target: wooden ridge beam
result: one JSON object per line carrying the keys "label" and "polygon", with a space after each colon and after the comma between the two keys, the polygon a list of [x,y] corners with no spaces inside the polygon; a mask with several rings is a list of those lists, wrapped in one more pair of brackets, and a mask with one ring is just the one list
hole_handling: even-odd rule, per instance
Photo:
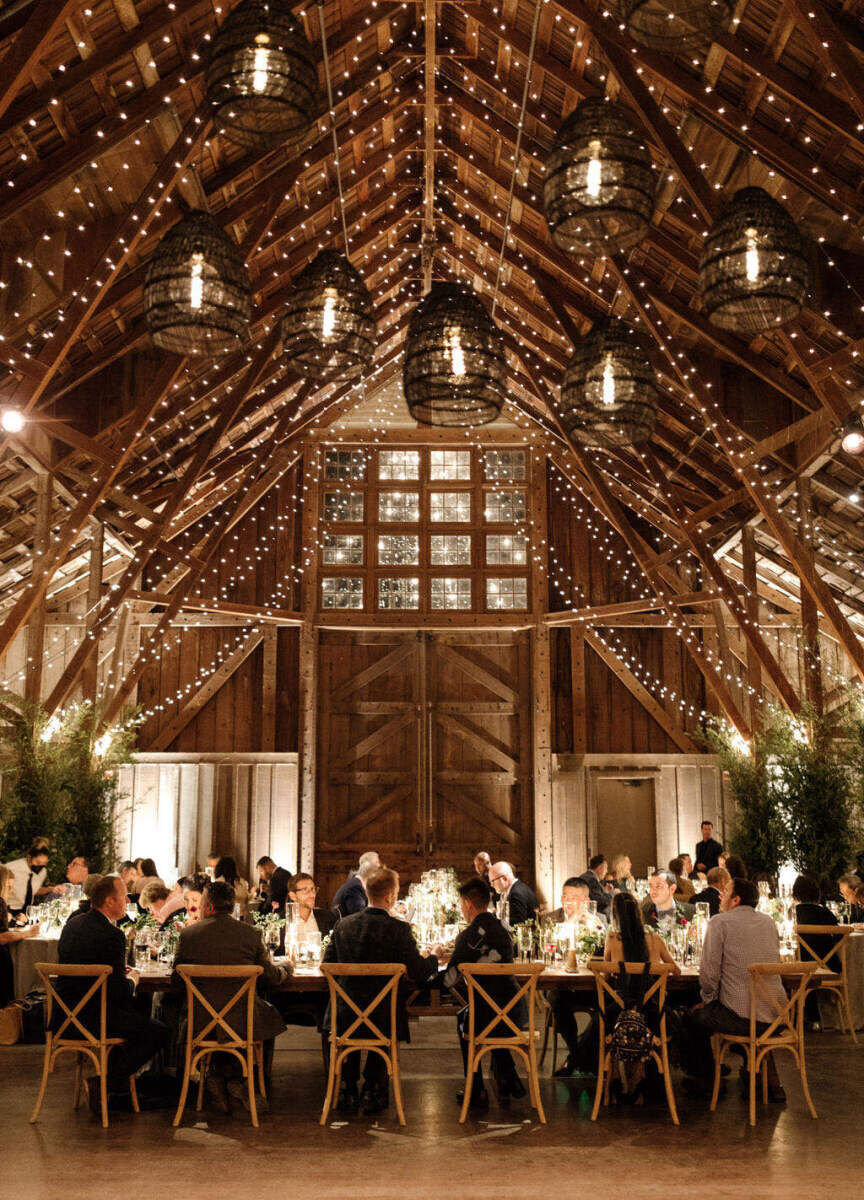
{"label": "wooden ridge beam", "polygon": [[147,749],[154,752],[166,750],[182,731],[265,639],[263,632],[256,629],[224,660],[220,666],[188,699],[174,718],[157,736]]}

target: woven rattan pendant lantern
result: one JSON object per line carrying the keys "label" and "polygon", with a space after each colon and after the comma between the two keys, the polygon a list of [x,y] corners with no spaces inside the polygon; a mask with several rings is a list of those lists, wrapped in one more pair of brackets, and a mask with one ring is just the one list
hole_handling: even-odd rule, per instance
{"label": "woven rattan pendant lantern", "polygon": [[620,18],[635,41],[648,48],[673,53],[700,45],[715,34],[727,29],[733,13],[733,0],[620,0],[619,7]]}
{"label": "woven rattan pendant lantern", "polygon": [[705,240],[700,263],[699,282],[703,307],[712,323],[723,329],[749,335],[783,324],[796,316],[804,305],[809,285],[809,270],[801,235],[785,208],[760,187],[747,187],[736,193]]}
{"label": "woven rattan pendant lantern", "polygon": [[215,37],[205,79],[206,95],[214,114],[217,129],[242,147],[254,147],[282,142],[297,143],[308,133],[318,113],[318,74],[312,51],[286,0],[244,0],[228,16]]}
{"label": "woven rattan pendant lantern", "polygon": [[456,284],[438,282],[434,284],[412,314],[407,333],[403,371],[403,390],[411,416],[420,423],[448,427],[467,427],[489,423],[497,418],[503,406],[505,395],[506,361],[497,328],[473,290]]}
{"label": "woven rattan pendant lantern", "polygon": [[656,418],[658,400],[648,341],[618,318],[610,317],[599,320],[584,339],[576,347],[562,379],[561,396],[561,419],[565,432],[584,445],[605,447],[637,444],[648,440],[652,434]]}
{"label": "woven rattan pendant lantern", "polygon": [[319,379],[348,379],[362,375],[374,352],[376,329],[371,298],[360,276],[345,256],[334,251],[324,250],[296,278],[286,305],[282,323],[283,351],[289,356],[291,367],[301,374]]}
{"label": "woven rattan pendant lantern", "polygon": [[653,212],[656,181],[649,151],[636,127],[621,106],[591,97],[580,103],[560,126],[545,168],[544,211],[554,243],[567,252],[595,256],[610,255],[627,250],[644,238]]}
{"label": "woven rattan pendant lantern", "polygon": [[163,349],[186,355],[210,356],[235,348],[246,333],[251,313],[251,297],[246,268],[239,248],[212,217],[200,210],[188,214],[163,237],[148,265],[144,289],[144,307],[146,323],[155,344]]}

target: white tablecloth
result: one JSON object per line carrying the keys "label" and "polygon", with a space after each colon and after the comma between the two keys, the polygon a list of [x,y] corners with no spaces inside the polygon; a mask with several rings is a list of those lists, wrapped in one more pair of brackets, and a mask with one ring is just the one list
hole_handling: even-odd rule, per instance
{"label": "white tablecloth", "polygon": [[11,945],[11,951],[14,969],[15,998],[23,998],[31,989],[42,986],[34,965],[39,962],[57,962],[59,938],[40,938],[22,940]]}
{"label": "white tablecloth", "polygon": [[[850,1011],[853,1026],[856,1030],[864,1027],[864,932],[855,931],[849,937],[847,949],[847,968]],[[827,994],[819,997],[820,1011],[823,1027],[827,1029],[841,1029],[837,1002],[833,996]]]}

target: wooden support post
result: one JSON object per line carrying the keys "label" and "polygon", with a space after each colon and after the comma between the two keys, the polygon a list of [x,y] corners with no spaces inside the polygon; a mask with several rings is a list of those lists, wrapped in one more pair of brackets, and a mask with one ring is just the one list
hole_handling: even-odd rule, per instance
{"label": "wooden support post", "polygon": [[[27,657],[25,681],[25,698],[34,703],[40,701],[43,672],[44,638],[46,601],[44,597],[33,611],[27,629]],[[39,472],[36,482],[36,502],[33,553],[33,565],[45,554],[50,544],[53,479],[49,472]]]}
{"label": "wooden support post", "polygon": [[277,669],[278,629],[272,626],[267,628],[264,634],[263,649],[262,684],[262,731],[261,750],[274,752],[276,748]]}
{"label": "wooden support post", "polygon": [[582,625],[573,625],[570,629],[571,693],[571,709],[573,753],[580,755],[586,753],[587,739],[587,731],[585,655],[585,631]]}
{"label": "wooden support post", "polygon": [[[318,582],[316,564],[309,561],[304,569],[301,593],[301,605],[305,620],[300,632],[299,657],[299,712],[300,720],[299,747],[300,869],[313,872],[315,854],[317,771],[319,633],[314,624],[314,616],[318,606]],[[319,503],[318,470],[312,460],[319,450],[307,441],[303,453],[303,476],[302,545],[305,549],[313,546],[318,523]],[[312,558],[311,551],[306,549],[307,558]]]}
{"label": "wooden support post", "polygon": [[538,898],[551,903],[556,896],[554,872],[556,835],[560,825],[553,808],[551,737],[551,672],[550,631],[543,618],[548,602],[548,562],[546,550],[548,542],[546,457],[534,452],[531,463],[530,514],[532,533],[531,605],[535,624],[531,632],[532,694],[532,742],[534,805],[535,879]]}
{"label": "wooden support post", "polygon": [[[821,653],[819,643],[818,610],[816,603],[806,588],[801,587],[802,657],[805,695],[816,714],[821,716],[824,710],[824,696]],[[798,484],[799,537],[812,551],[813,541],[811,494],[811,480],[802,478]]]}
{"label": "wooden support post", "polygon": [[[759,602],[754,529],[746,524],[742,531],[742,546],[743,580],[747,593],[744,602],[751,628],[759,629]],[[752,726],[755,732],[761,723],[762,703],[762,668],[752,646],[748,641],[746,649],[747,677],[749,688],[749,709]]]}
{"label": "wooden support post", "polygon": [[104,527],[102,523],[95,521],[91,523],[91,534],[88,585],[86,604],[86,630],[82,639],[90,644],[90,653],[82,678],[82,695],[84,700],[95,704],[97,691],[98,673],[98,655],[99,637],[95,630],[99,605],[101,600],[104,550]]}

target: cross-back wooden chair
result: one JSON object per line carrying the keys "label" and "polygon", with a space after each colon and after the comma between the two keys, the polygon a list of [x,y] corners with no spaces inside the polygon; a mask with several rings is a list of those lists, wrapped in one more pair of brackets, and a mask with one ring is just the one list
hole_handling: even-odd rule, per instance
{"label": "cross-back wooden chair", "polygon": [[[674,1125],[679,1123],[669,1063],[666,1023],[666,1004],[668,980],[674,969],[673,965],[664,963],[642,963],[600,962],[591,960],[588,965],[595,978],[599,1015],[599,1050],[597,1083],[591,1121],[596,1120],[602,1100],[609,1105],[615,1051],[612,1042],[615,1020],[629,1005],[643,1013],[647,1005],[652,1005],[652,1017],[658,1018],[658,1032],[652,1034],[652,1044],[650,1055],[663,1079],[669,1112]],[[628,976],[644,975],[650,982],[635,1006],[610,983],[610,977],[618,975],[623,968]]]}
{"label": "cross-back wooden chair", "polygon": [[[817,962],[795,962],[791,963],[758,963],[749,965],[750,1034],[715,1033],[711,1038],[716,1070],[710,1110],[715,1110],[718,1098],[723,1064],[727,1051],[736,1044],[745,1051],[749,1075],[749,1121],[751,1126],[756,1124],[756,1082],[761,1073],[763,1104],[768,1098],[767,1057],[772,1050],[786,1049],[792,1054],[800,1073],[803,1092],[813,1119],[818,1118],[808,1088],[804,1053],[803,1014],[807,988],[811,977],[820,967]],[[765,980],[779,977],[784,981],[797,980],[782,1004],[769,989]],[[757,1004],[767,1002],[776,1015],[761,1033],[757,1032]]]}
{"label": "cross-back wooden chair", "polygon": [[[92,1062],[100,1082],[102,1126],[108,1128],[107,1084],[107,1065],[110,1049],[123,1043],[124,1038],[108,1038],[107,1033],[107,981],[112,971],[111,966],[46,963],[36,963],[35,967],[46,991],[46,1041],[40,1092],[30,1120],[33,1124],[37,1119],[45,1096],[48,1079],[61,1053],[73,1053],[77,1056],[73,1089],[74,1105],[77,1109],[85,1091],[83,1068],[87,1058]],[[70,1006],[56,990],[54,979],[92,980],[78,1001]],[[84,1009],[92,1000],[99,1000],[98,1031],[88,1028],[83,1016]],[[129,1080],[133,1111],[140,1112],[134,1075]],[[56,1031],[50,1029],[55,1004],[65,1014]]]}
{"label": "cross-back wooden chair", "polygon": [[[851,926],[802,924],[796,926],[796,932],[799,955],[806,951],[817,966],[839,975],[838,981],[825,981],[820,984],[820,992],[829,992],[836,996],[840,1014],[841,1028],[850,1033],[854,1043],[858,1042],[852,1019],[849,997],[847,961],[848,939],[853,931]],[[815,951],[811,943],[814,937],[819,939],[824,946],[830,938],[831,947],[826,953],[820,954]],[[829,965],[830,960],[836,957],[839,970],[833,965]]]}
{"label": "cross-back wooden chair", "polygon": [[[199,1078],[196,1112],[202,1109],[205,1077],[211,1054],[219,1052],[230,1054],[240,1062],[243,1076],[247,1084],[250,1115],[253,1127],[259,1126],[255,1089],[255,1069],[257,1064],[259,1085],[262,1095],[266,1095],[263,1061],[263,1041],[254,1039],[254,1010],[256,982],[264,969],[259,965],[247,966],[182,964],[174,968],[185,984],[187,1004],[187,1025],[182,1089],[173,1125],[178,1127],[185,1108],[192,1072],[199,1066]],[[214,982],[225,984],[238,980],[238,986],[218,1009],[202,991],[199,985]],[[231,1018],[242,1023],[245,1007],[245,1035],[231,1023]],[[196,1019],[199,1015],[204,1024],[196,1033]]]}
{"label": "cross-back wooden chair", "polygon": [[[515,1051],[525,1061],[528,1077],[530,1099],[541,1123],[546,1123],[540,1092],[536,1053],[535,1032],[537,982],[544,969],[543,964],[535,963],[462,963],[459,968],[466,982],[468,995],[468,1029],[469,1035],[464,1096],[459,1122],[464,1123],[468,1115],[475,1072],[485,1054],[496,1049]],[[503,1006],[490,995],[481,981],[490,978],[510,978],[516,981],[525,980]],[[516,1022],[513,1010],[522,998],[527,1001],[528,1013],[527,1029],[522,1030]],[[477,1030],[477,1001],[487,1005],[492,1015],[481,1030]],[[500,1025],[511,1032],[499,1032]]]}
{"label": "cross-back wooden chair", "polygon": [[[393,1081],[394,1097],[399,1123],[405,1126],[398,1048],[397,1009],[399,984],[406,973],[405,964],[360,964],[322,963],[321,970],[327,979],[330,1001],[330,1048],[327,1090],[320,1120],[321,1126],[326,1123],[341,1077],[342,1064],[349,1053],[364,1050],[381,1056]],[[387,980],[374,997],[362,1008],[341,986],[339,978],[379,978]],[[372,1017],[378,1007],[384,1003],[388,1004],[389,1034],[384,1032]],[[353,1018],[344,1032],[338,1033],[340,1002],[348,1008],[348,1016]]]}

